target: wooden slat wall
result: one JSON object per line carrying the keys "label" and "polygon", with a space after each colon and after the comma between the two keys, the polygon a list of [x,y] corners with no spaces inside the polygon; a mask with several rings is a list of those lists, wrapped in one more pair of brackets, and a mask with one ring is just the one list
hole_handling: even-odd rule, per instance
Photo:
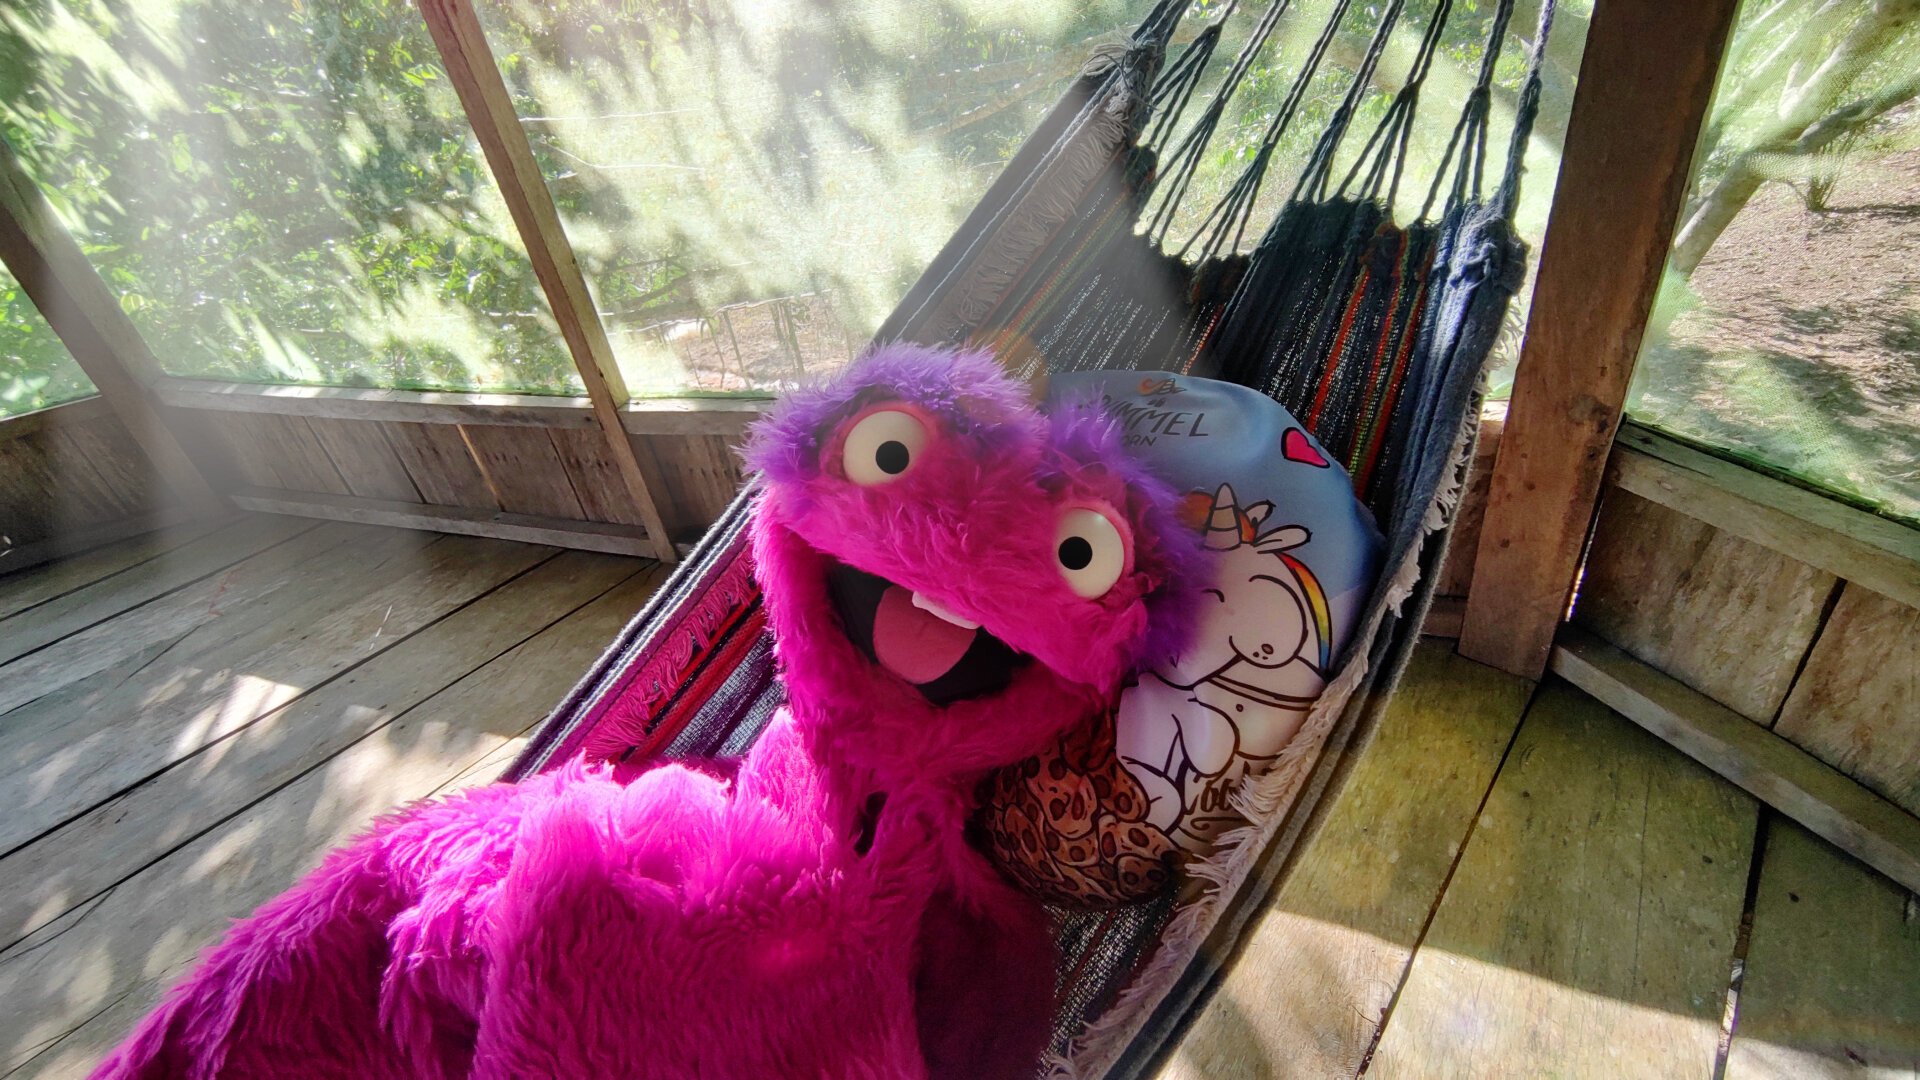
{"label": "wooden slat wall", "polygon": [[146,457],[123,425],[109,410],[75,409],[76,418],[23,422],[19,434],[10,434],[0,425],[0,537],[0,550],[30,544],[138,515],[149,509],[157,482]]}
{"label": "wooden slat wall", "polygon": [[499,503],[457,426],[434,423],[390,423],[389,442],[420,493],[422,501],[430,505],[459,506],[499,510]]}
{"label": "wooden slat wall", "polygon": [[1819,628],[1838,580],[1827,573],[1617,488],[1607,494],[1586,566],[1575,621],[1646,662],[1754,720],[1771,725]]}
{"label": "wooden slat wall", "polygon": [[[644,515],[634,503],[615,462],[611,459],[603,433],[591,430],[548,429],[546,433],[561,465],[567,475],[583,515],[592,520],[640,526],[645,526]],[[666,485],[665,480],[647,476],[648,489],[657,491]]]}
{"label": "wooden slat wall", "polygon": [[500,507],[507,512],[586,521],[586,515],[551,439],[545,429],[462,425],[460,431]]}
{"label": "wooden slat wall", "polygon": [[1776,732],[1910,812],[1920,814],[1920,611],[1848,582],[1792,689],[1775,728]]}
{"label": "wooden slat wall", "polygon": [[[234,486],[503,512],[564,522],[581,521],[642,528],[645,514],[635,503],[603,436],[597,429],[523,424],[417,422],[202,409],[175,409],[184,426],[210,433],[231,460]],[[673,539],[690,539],[716,518],[738,491],[743,475],[732,434],[649,434],[629,437]]]}
{"label": "wooden slat wall", "polygon": [[305,418],[308,427],[323,449],[350,493],[358,496],[401,501],[420,501],[420,491],[389,440],[388,429],[395,425],[378,422],[360,422],[328,418]]}
{"label": "wooden slat wall", "polygon": [[1920,609],[1616,486],[1606,492],[1572,621],[1635,657],[1773,732],[1911,813],[1920,814]]}
{"label": "wooden slat wall", "polygon": [[744,476],[738,454],[724,436],[702,436],[635,436],[636,449],[645,444],[644,462],[649,455],[658,466],[662,485],[672,494],[677,518],[668,516],[669,528],[677,535],[715,520],[739,490]]}
{"label": "wooden slat wall", "polygon": [[[170,428],[192,438],[197,455],[220,490],[283,505],[281,510],[354,520],[365,519],[432,528],[441,517],[449,532],[490,535],[472,511],[512,515],[517,537],[531,527],[548,542],[568,542],[571,521],[619,528],[581,528],[575,538],[584,549],[604,551],[615,533],[650,547],[645,510],[637,504],[601,431],[562,420],[546,427],[510,412],[507,423],[448,422],[445,405],[428,421],[171,405],[161,411]],[[0,423],[0,551],[21,550],[12,561],[45,558],[49,542],[65,549],[97,526],[121,521],[128,531],[154,516],[151,462],[110,409],[89,399]],[[739,415],[728,413],[706,434],[676,431],[629,435],[630,445],[661,505],[670,541],[692,540],[723,511],[741,485]],[[280,499],[277,493],[328,497]],[[435,516],[435,507],[462,513]]]}

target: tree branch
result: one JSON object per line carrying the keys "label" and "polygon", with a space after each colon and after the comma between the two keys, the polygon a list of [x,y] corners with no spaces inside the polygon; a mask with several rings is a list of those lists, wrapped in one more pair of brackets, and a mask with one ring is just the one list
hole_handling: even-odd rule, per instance
{"label": "tree branch", "polygon": [[1788,100],[1785,113],[1732,161],[1713,187],[1686,211],[1685,222],[1676,236],[1670,266],[1680,274],[1689,275],[1766,179],[1761,162],[1768,155],[1809,153],[1919,94],[1920,87],[1911,76],[1879,95],[1845,107],[1835,107],[1861,70],[1900,36],[1920,14],[1920,0],[1877,0],[1870,13],[1851,29],[1828,57]]}

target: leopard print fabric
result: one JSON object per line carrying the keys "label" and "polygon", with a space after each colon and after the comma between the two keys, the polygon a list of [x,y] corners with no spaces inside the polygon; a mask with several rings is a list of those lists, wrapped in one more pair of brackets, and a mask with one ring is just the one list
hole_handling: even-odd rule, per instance
{"label": "leopard print fabric", "polygon": [[981,819],[989,855],[1005,874],[1046,902],[1079,909],[1103,909],[1144,900],[1163,891],[1173,879],[1179,853],[1165,833],[1145,820],[1148,804],[1144,790],[1120,763],[1116,753],[1112,714],[1069,731],[1041,754],[993,774],[983,784]]}

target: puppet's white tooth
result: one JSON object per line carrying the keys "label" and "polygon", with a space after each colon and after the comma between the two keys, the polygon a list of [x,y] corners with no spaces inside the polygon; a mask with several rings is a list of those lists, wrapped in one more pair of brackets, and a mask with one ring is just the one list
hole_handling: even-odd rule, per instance
{"label": "puppet's white tooth", "polygon": [[914,606],[948,622],[965,629],[977,629],[981,626],[979,622],[967,619],[952,612],[916,591],[912,595],[912,602]]}

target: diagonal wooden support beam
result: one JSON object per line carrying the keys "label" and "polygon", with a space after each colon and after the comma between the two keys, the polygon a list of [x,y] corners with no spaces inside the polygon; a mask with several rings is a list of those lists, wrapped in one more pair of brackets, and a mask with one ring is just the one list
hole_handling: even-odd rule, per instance
{"label": "diagonal wooden support beam", "polygon": [[470,0],[417,0],[419,8],[503,196],[589,396],[594,416],[606,437],[614,463],[662,562],[673,563],[678,557],[619,415],[629,396],[586,283]]}
{"label": "diagonal wooden support beam", "polygon": [[1528,678],[1541,677],[1569,597],[1647,321],[1662,273],[1703,120],[1711,98],[1739,0],[1599,0],[1589,30],[1519,367],[1493,478],[1458,650],[1468,657]]}
{"label": "diagonal wooden support beam", "polygon": [[151,382],[160,373],[153,355],[112,292],[62,224],[4,139],[0,139],[0,260],[11,271],[109,407],[148,456],[158,474],[186,508],[194,512],[224,512],[224,503],[162,420],[151,394]]}

